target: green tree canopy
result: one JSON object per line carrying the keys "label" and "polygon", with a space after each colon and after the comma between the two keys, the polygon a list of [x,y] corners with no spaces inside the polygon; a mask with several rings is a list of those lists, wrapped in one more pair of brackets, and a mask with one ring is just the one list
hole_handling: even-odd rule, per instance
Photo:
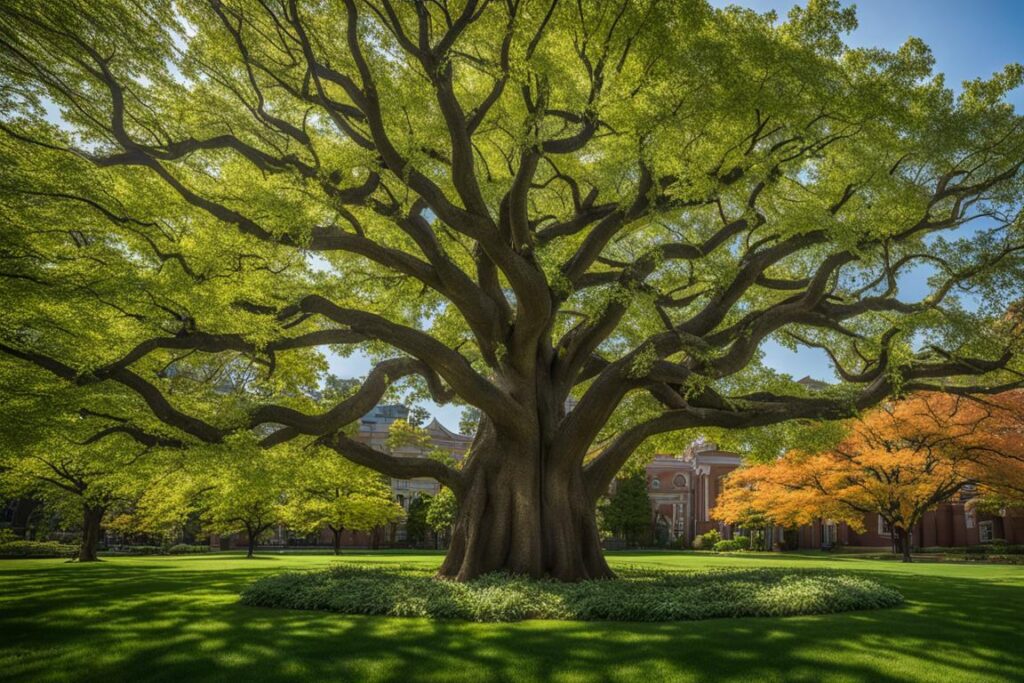
{"label": "green tree canopy", "polygon": [[302,532],[317,532],[325,526],[333,533],[335,554],[340,551],[341,533],[345,530],[369,532],[378,527],[399,521],[404,517],[404,511],[393,499],[389,481],[379,473],[344,460],[334,452],[323,448],[303,453],[301,459],[295,462],[289,478],[285,518],[289,528]]}
{"label": "green tree canopy", "polygon": [[618,479],[614,494],[610,498],[600,509],[601,520],[603,525],[611,534],[624,540],[629,546],[634,547],[641,543],[649,535],[653,527],[653,516],[651,503],[647,490],[647,480],[643,472],[637,472],[627,477]]}
{"label": "green tree canopy", "polygon": [[[786,17],[686,1],[442,0],[438,2],[246,0],[176,3],[169,0],[6,1],[0,9],[0,206],[3,381],[30,368],[75,387],[120,393],[125,419],[145,433],[158,420],[181,442],[219,444],[245,433],[266,448],[317,441],[352,461],[398,478],[433,477],[452,489],[460,504],[454,539],[441,573],[463,579],[496,569],[571,579],[611,576],[600,552],[593,506],[632,454],[689,440],[695,431],[769,441],[777,424],[845,417],[899,392],[937,387],[966,393],[1019,382],[1019,338],[1005,318],[1008,302],[1022,296],[1021,166],[1024,161],[1024,126],[1003,95],[1023,81],[1020,65],[950,91],[925,45],[913,38],[896,51],[845,46],[856,16],[833,0],[812,0]],[[398,388],[481,411],[473,449],[462,470],[434,459],[376,452],[343,430]],[[843,383],[815,394],[762,365],[762,345],[771,341],[827,350]],[[364,352],[376,363],[357,391],[327,407],[313,399],[326,370],[325,349]],[[905,277],[931,272],[924,298],[903,295]]]}

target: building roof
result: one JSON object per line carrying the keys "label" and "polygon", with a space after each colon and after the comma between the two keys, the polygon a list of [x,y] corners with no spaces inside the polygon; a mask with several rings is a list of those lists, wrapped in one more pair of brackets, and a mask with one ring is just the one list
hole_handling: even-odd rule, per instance
{"label": "building roof", "polygon": [[472,442],[472,436],[463,435],[459,433],[453,432],[445,427],[434,417],[426,427],[426,430],[434,434],[453,441]]}
{"label": "building roof", "polygon": [[830,385],[826,382],[815,379],[808,375],[797,381],[797,383],[802,385],[810,391],[820,391],[825,389]]}

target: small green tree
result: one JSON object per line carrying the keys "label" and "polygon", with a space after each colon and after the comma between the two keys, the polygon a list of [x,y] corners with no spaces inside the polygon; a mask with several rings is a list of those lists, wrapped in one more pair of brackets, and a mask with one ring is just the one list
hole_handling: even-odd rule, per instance
{"label": "small green tree", "polygon": [[296,531],[315,532],[326,526],[332,532],[334,553],[340,554],[341,538],[344,529],[369,532],[377,527],[402,520],[404,513],[400,505],[393,501],[387,480],[378,473],[350,462],[325,449],[318,449],[308,456],[295,471],[295,478],[291,484],[284,514],[286,523]]}
{"label": "small green tree", "polygon": [[615,493],[601,509],[601,518],[605,526],[614,536],[622,538],[629,546],[637,546],[645,534],[650,531],[652,515],[651,510],[651,502],[647,492],[647,484],[645,476],[640,472],[617,481]]}
{"label": "small green tree", "polygon": [[409,505],[406,523],[406,530],[407,538],[410,542],[419,543],[425,539],[430,528],[428,521],[428,516],[429,510],[433,501],[433,497],[428,494],[424,494],[413,498]]}
{"label": "small green tree", "polygon": [[431,502],[427,511],[426,520],[431,529],[437,534],[443,534],[448,537],[455,522],[458,509],[458,502],[453,492],[448,488],[442,488]]}
{"label": "small green tree", "polygon": [[[96,561],[105,521],[112,515],[132,506],[147,489],[149,483],[157,480],[176,467],[176,454],[168,452],[163,446],[178,444],[175,440],[144,432],[135,421],[121,416],[130,412],[128,404],[115,394],[100,392],[90,394],[76,387],[61,386],[42,378],[33,379],[17,371],[0,375],[0,458],[0,498],[30,497],[44,504],[47,513],[59,518],[60,528],[82,528],[82,537],[78,557],[81,562]],[[103,410],[90,410],[85,407],[86,402]]]}
{"label": "small green tree", "polygon": [[285,522],[286,480],[290,458],[282,456],[291,454],[286,450],[282,453],[249,448],[247,443],[234,450],[231,458],[225,453],[209,471],[202,474],[207,484],[201,503],[203,527],[206,531],[221,534],[245,533],[247,538],[247,557],[252,559],[257,544],[274,525]]}

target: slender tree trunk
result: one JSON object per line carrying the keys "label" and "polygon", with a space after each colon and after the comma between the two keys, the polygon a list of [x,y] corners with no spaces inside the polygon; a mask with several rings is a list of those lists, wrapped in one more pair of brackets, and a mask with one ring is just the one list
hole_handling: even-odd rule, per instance
{"label": "slender tree trunk", "polygon": [[84,508],[82,540],[78,557],[78,562],[93,562],[98,561],[97,551],[101,533],[101,522],[106,509],[101,506],[85,504]]}
{"label": "slender tree trunk", "polygon": [[342,533],[343,529],[330,526],[329,527],[332,532],[333,536],[333,549],[334,555],[341,555],[341,541]]}
{"label": "slender tree trunk", "polygon": [[257,536],[258,534],[254,533],[252,530],[247,528],[247,559],[250,559],[254,557]]}
{"label": "slender tree trunk", "polygon": [[902,555],[902,562],[908,563],[912,562],[911,549],[911,537],[910,532],[902,528],[898,528],[897,532],[899,539],[900,548]]}
{"label": "slender tree trunk", "polygon": [[496,570],[538,578],[546,576],[565,581],[610,578],[614,576],[603,557],[593,502],[585,492],[581,465],[543,456],[496,438],[473,448],[481,454],[473,457],[464,472],[464,484],[459,494],[459,506],[449,549],[439,573],[442,577],[465,581]]}

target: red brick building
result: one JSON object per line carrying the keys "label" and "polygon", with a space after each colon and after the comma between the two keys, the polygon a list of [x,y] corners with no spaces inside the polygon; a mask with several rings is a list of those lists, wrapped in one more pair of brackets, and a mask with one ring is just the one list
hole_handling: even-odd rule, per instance
{"label": "red brick building", "polygon": [[[730,538],[739,531],[710,515],[724,486],[724,477],[742,463],[738,454],[720,450],[712,443],[697,442],[681,455],[657,455],[647,467],[646,472],[656,538],[671,542],[681,538],[687,547],[693,538],[712,529],[718,530],[724,538]],[[915,547],[952,547],[976,545],[1000,538],[1011,544],[1024,544],[1024,510],[1005,510],[999,515],[979,513],[967,504],[975,492],[970,488],[966,488],[958,497],[925,514],[921,522],[913,529],[912,540]],[[855,532],[844,523],[821,520],[788,533],[779,526],[771,532],[775,543],[784,546],[788,543],[799,548],[810,549],[840,545],[889,549],[892,545],[890,531],[877,514],[865,515],[863,534]]]}
{"label": "red brick building", "polygon": [[648,494],[652,503],[656,538],[672,542],[681,537],[688,546],[695,536],[723,526],[716,520],[712,519],[710,513],[723,486],[723,477],[740,465],[741,459],[736,454],[718,450],[714,444],[698,442],[680,456],[657,455],[647,467]]}

